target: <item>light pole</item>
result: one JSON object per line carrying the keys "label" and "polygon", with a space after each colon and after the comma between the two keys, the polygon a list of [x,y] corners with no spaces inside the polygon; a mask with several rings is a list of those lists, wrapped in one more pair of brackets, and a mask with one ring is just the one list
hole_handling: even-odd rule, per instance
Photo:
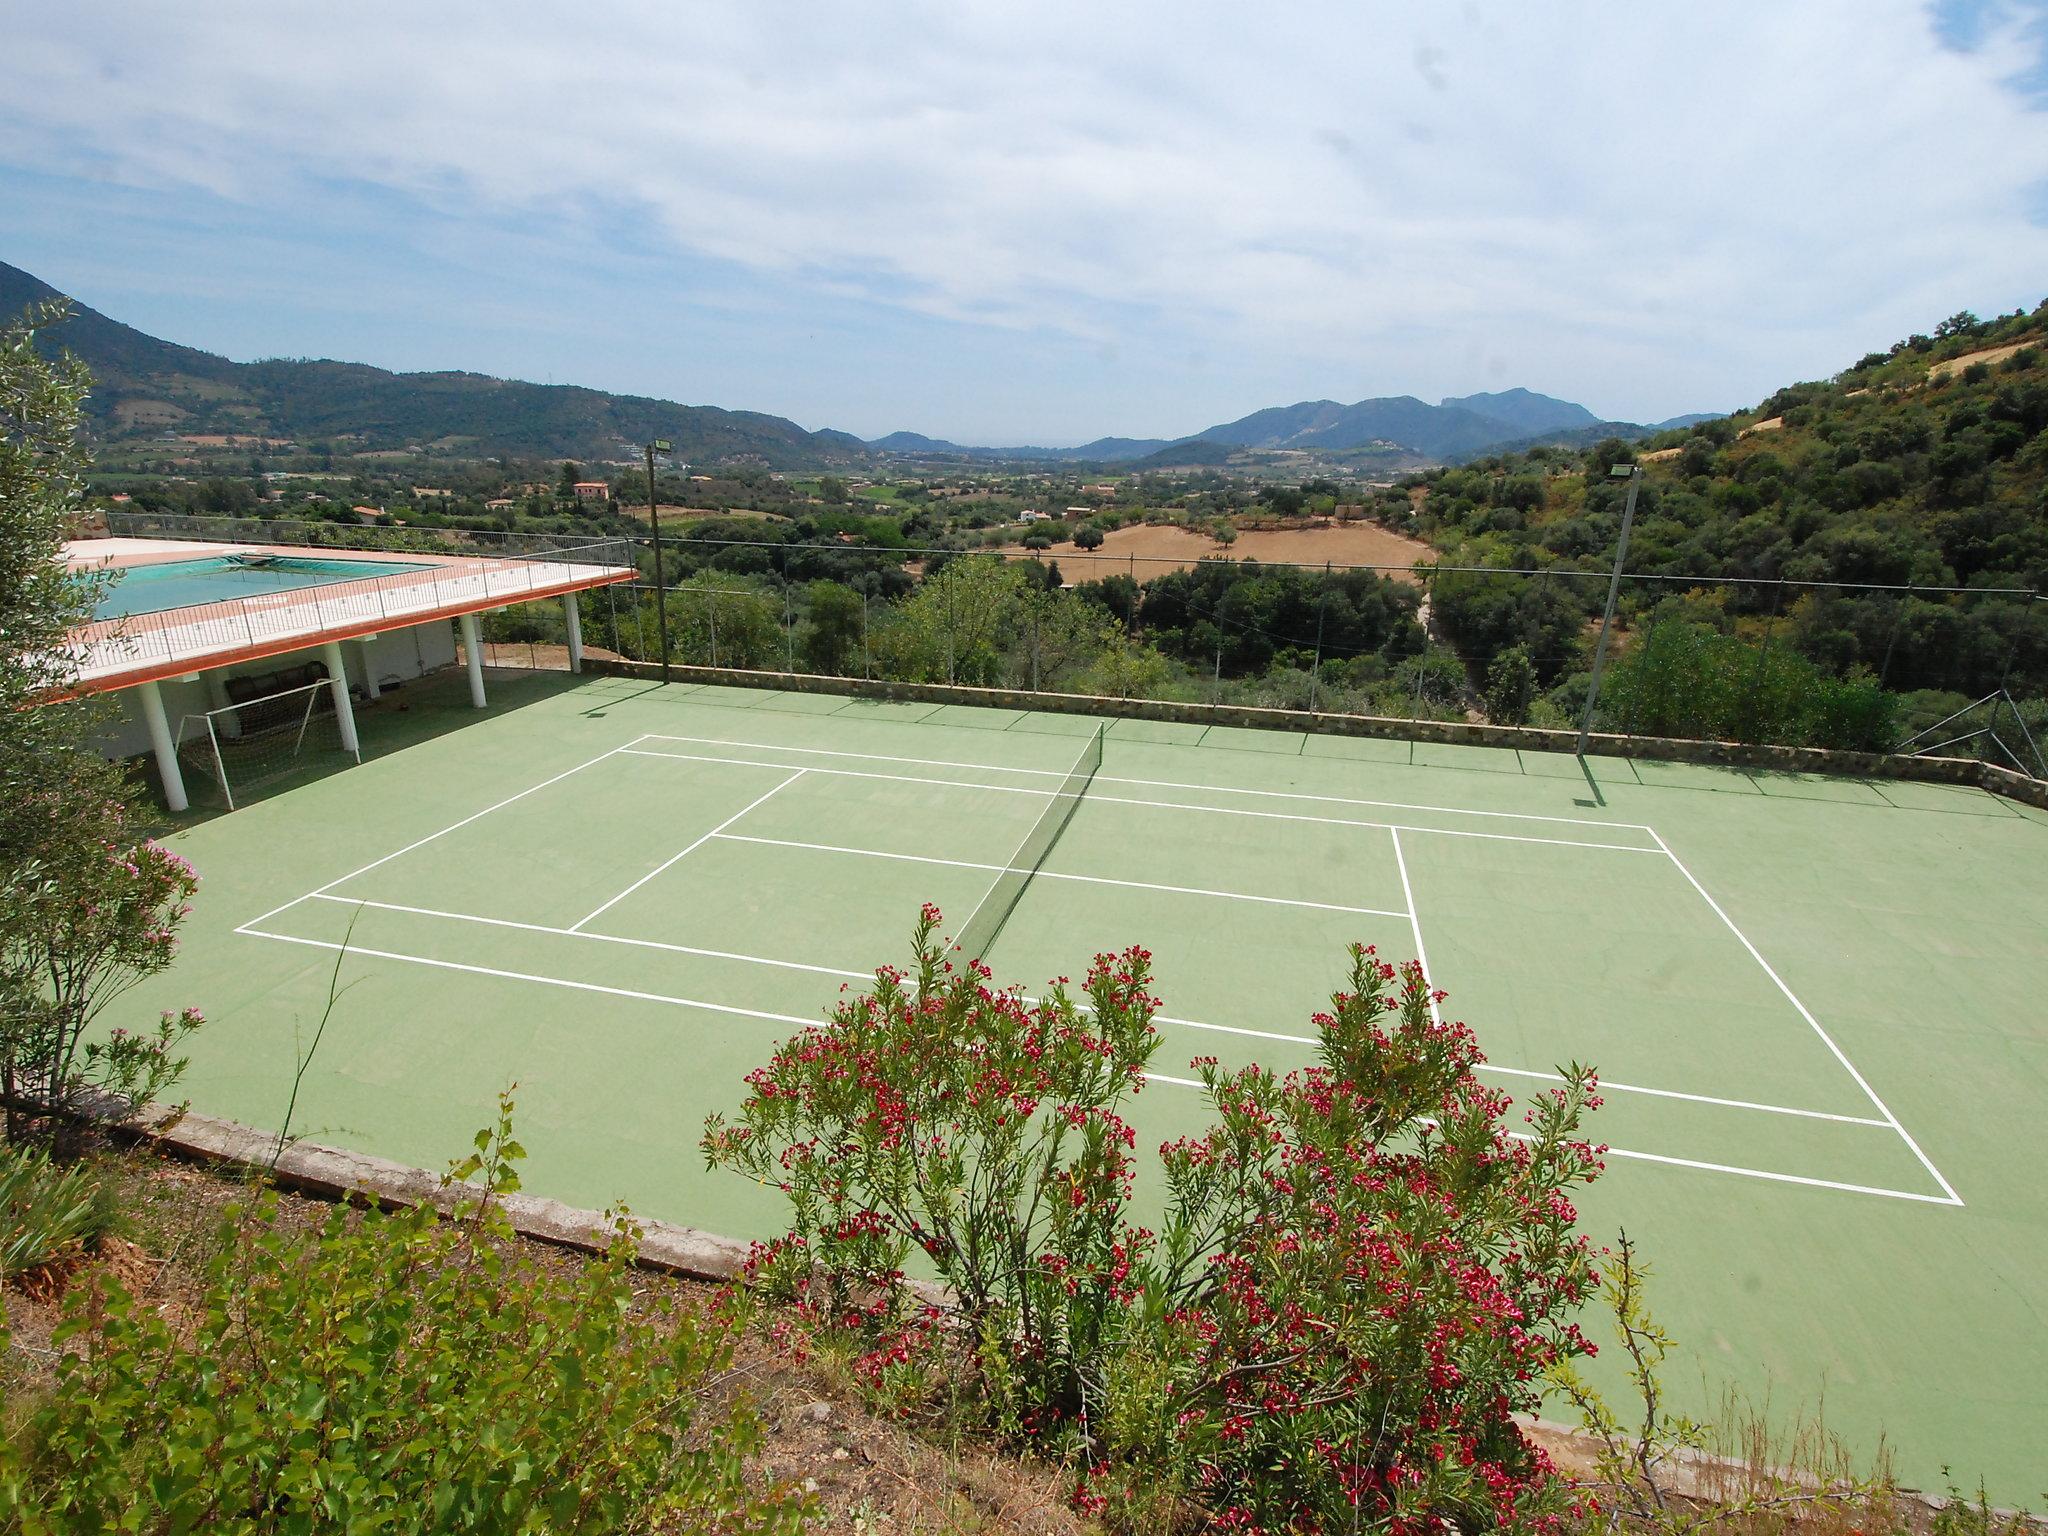
{"label": "light pole", "polygon": [[1588,698],[1577,741],[1576,755],[1584,759],[1598,697],[1600,680],[1617,602],[1619,585],[1626,556],[1641,477],[1640,464],[1611,465],[1610,478],[1628,480],[1628,489],[1615,560],[1590,678]]}
{"label": "light pole", "polygon": [[672,444],[667,440],[657,439],[646,445],[647,494],[654,553],[654,574],[657,596],[657,620],[662,681],[667,684],[671,679],[670,647],[666,617],[665,592],[661,536],[657,503],[654,459],[657,452],[667,454],[672,452]]}

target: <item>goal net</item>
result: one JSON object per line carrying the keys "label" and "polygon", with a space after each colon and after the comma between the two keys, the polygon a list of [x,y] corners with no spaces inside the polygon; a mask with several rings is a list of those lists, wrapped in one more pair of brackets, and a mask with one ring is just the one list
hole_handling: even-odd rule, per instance
{"label": "goal net", "polygon": [[319,761],[324,755],[348,750],[343,746],[329,682],[319,681],[181,718],[178,734],[178,756],[189,773],[210,784],[229,810],[235,809],[237,795]]}

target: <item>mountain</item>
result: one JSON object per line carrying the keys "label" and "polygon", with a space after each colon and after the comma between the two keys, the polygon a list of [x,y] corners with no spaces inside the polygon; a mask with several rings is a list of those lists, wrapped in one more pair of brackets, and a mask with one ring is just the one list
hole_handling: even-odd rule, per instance
{"label": "mountain", "polygon": [[866,442],[866,448],[911,457],[960,457],[992,461],[1044,461],[1078,463],[1110,463],[1140,458],[1168,444],[1166,439],[1137,439],[1106,437],[1076,447],[1054,448],[1031,446],[992,447],[966,446],[908,431],[899,431]]}
{"label": "mountain", "polygon": [[1265,409],[1232,422],[1206,428],[1195,437],[1245,448],[1341,451],[1389,444],[1436,457],[1480,451],[1491,444],[1528,434],[1477,412],[1453,406],[1431,406],[1411,395],[1370,399],[1346,405],[1324,399]]}
{"label": "mountain", "polygon": [[[144,440],[168,433],[209,433],[333,442],[339,449],[360,451],[425,447],[454,456],[507,455],[599,460],[617,457],[658,436],[674,441],[679,457],[695,463],[757,463],[776,469],[871,463],[874,453],[851,433],[808,431],[783,418],[569,386],[541,385],[465,372],[396,373],[358,363],[276,359],[243,364],[147,335],[73,301],[73,317],[43,339],[78,356],[96,375],[86,414],[93,431],[104,441]],[[21,270],[0,262],[0,314],[12,316],[31,303],[61,297],[57,289]]]}
{"label": "mountain", "polygon": [[[1608,422],[1578,429],[1561,450],[1553,434],[1526,454],[1498,448],[1474,465],[1431,469],[1386,493],[1394,516],[1410,514],[1449,565],[1578,574],[1577,581],[1437,587],[1433,617],[1478,677],[1504,647],[1525,645],[1546,685],[1585,666],[1585,624],[1599,613],[1601,582],[1630,495],[1637,497],[1628,570],[1654,598],[1630,623],[1671,621],[1756,648],[1729,697],[1751,695],[1784,653],[1852,686],[1865,679],[1916,696],[1887,737],[1876,724],[1886,746],[2002,687],[2048,724],[2048,604],[2035,594],[2048,592],[2048,306],[1982,320],[1963,312],[1827,379],[1787,385],[1745,411],[1655,430]],[[1633,456],[1644,471],[1633,492],[1609,476],[1612,463]],[[1648,439],[1639,450],[1597,445],[1599,438]],[[1659,699],[1688,695],[1673,670]]]}
{"label": "mountain", "polygon": [[1722,419],[1726,413],[1709,412],[1679,415],[1654,424],[1651,430],[1662,431],[1686,428],[1705,422]]}
{"label": "mountain", "polygon": [[1599,419],[1583,406],[1518,387],[1507,391],[1445,398],[1438,402],[1441,408],[1465,410],[1513,428],[1517,437],[1533,437],[1543,433],[1569,431],[1595,425]]}

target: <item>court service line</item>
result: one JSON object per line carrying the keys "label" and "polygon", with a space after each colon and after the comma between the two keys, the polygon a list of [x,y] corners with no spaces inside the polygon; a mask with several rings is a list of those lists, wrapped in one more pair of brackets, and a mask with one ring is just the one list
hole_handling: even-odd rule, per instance
{"label": "court service line", "polygon": [[[1090,792],[1084,798],[1089,802],[1114,804],[1321,825],[1408,831],[1421,834],[1625,852],[1657,857],[1661,849],[1636,845],[1421,826],[1355,818],[1314,816],[1305,814],[1236,807],[1213,806]],[[1059,791],[815,766],[805,771],[823,776],[836,776],[1052,798]],[[696,754],[621,748],[625,755],[787,770],[790,764]]]}
{"label": "court service line", "polygon": [[722,830],[738,821],[805,775],[810,769],[798,768],[788,777],[704,834],[571,926],[570,932],[576,932],[719,834]]}
{"label": "court service line", "polygon": [[[438,959],[328,941],[274,933],[249,927],[243,930],[250,936],[325,950],[556,987],[813,1028],[818,1027],[818,1020],[701,1000]],[[1848,1192],[1885,1196],[1919,1202],[1960,1206],[1963,1202],[1953,1195],[1941,1197],[1609,1147],[1605,1155]],[[1204,1086],[1195,1080],[1147,1072],[1147,1080],[1196,1089]],[[1532,1139],[1525,1133],[1507,1132],[1512,1138],[1526,1140]]]}
{"label": "court service line", "polygon": [[1390,836],[1416,949],[1417,959],[1426,986],[1429,990],[1429,1011],[1432,1023],[1440,1027],[1442,1022],[1413,893],[1398,830],[1390,828]]}
{"label": "court service line", "polygon": [[688,998],[382,950],[360,946],[261,931],[252,928],[245,930],[251,936],[360,956],[379,958],[424,966],[690,1008],[807,1027],[816,1027],[818,1020]]}
{"label": "court service line", "polygon": [[381,901],[375,901],[318,892],[301,900],[320,900],[350,906],[358,906],[577,939],[799,971],[861,981],[872,980],[873,973],[612,934],[592,932]]}
{"label": "court service line", "polygon": [[[1404,918],[1405,912],[1202,888],[1040,870],[1035,874],[1037,879],[1062,880],[1160,892],[1333,911],[1349,914]],[[778,838],[723,832],[716,834],[719,840],[1000,873],[1025,873],[1026,867],[849,847]]]}
{"label": "court service line", "polygon": [[[432,833],[372,861],[309,892],[306,896],[319,895],[479,819],[613,756],[628,752],[636,742],[647,738],[642,735],[503,799]],[[234,931],[243,932],[307,898],[301,895],[262,914]]]}
{"label": "court service line", "polygon": [[[1643,1086],[1602,1079],[1597,1084],[1599,1093],[1626,1093],[1724,1107],[1884,1129],[1891,1129],[1888,1121],[1774,1104]],[[1295,1034],[1222,1024],[1155,1013],[1155,1023],[1311,1047],[1321,1044],[1316,1038]],[[1498,1074],[1562,1084],[1567,1080],[1559,1073],[1501,1066],[1486,1061],[1475,1068],[1476,1072]],[[1077,1000],[1077,1006],[1084,1012],[1091,1011],[1085,1001]],[[1027,997],[1028,1002],[1039,1003],[1041,998]]]}
{"label": "court service line", "polygon": [[1850,1059],[1728,914],[1658,834],[1650,829],[1659,847],[1751,956],[1862,1090],[1947,1195],[1947,1202],[1961,1207],[1963,1202],[1952,1186]]}
{"label": "court service line", "polygon": [[[1647,825],[1541,814],[1460,808],[1295,791],[1282,791],[1099,774],[1098,781],[1138,786],[1224,793],[1390,809],[1408,809],[1438,813],[1594,827],[1609,830],[1650,831]],[[892,755],[656,733],[649,733],[643,740],[673,741],[928,766],[953,767],[1044,777],[1066,777],[1071,770],[1028,768]]]}
{"label": "court service line", "polygon": [[[1884,1197],[1918,1203],[1953,1206],[1962,1206],[1963,1202],[1952,1194],[1946,1197],[1929,1194],[1786,1173],[1609,1146],[1602,1149],[1601,1156],[1654,1163],[1834,1191]],[[1206,1086],[1199,1081],[1166,1074],[1146,1072],[1145,1080],[1180,1087],[1200,1089]],[[1513,1140],[1532,1142],[1537,1139],[1534,1134],[1504,1129],[1504,1134]]]}

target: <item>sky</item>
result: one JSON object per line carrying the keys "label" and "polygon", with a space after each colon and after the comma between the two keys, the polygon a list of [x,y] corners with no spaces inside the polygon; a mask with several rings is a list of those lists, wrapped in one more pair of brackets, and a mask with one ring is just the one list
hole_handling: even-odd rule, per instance
{"label": "sky", "polygon": [[871,437],[902,428],[963,442],[1068,444],[1106,435],[1174,437],[1292,400],[1533,388],[1627,421],[1741,407],[1796,379],[1823,377],[1964,307],[1989,316],[2048,298],[2048,0],[1719,0],[1707,5],[1346,1],[799,5],[780,0],[386,4],[0,0],[0,257],[141,330],[237,358],[320,355],[406,369],[455,368],[766,412]]}

